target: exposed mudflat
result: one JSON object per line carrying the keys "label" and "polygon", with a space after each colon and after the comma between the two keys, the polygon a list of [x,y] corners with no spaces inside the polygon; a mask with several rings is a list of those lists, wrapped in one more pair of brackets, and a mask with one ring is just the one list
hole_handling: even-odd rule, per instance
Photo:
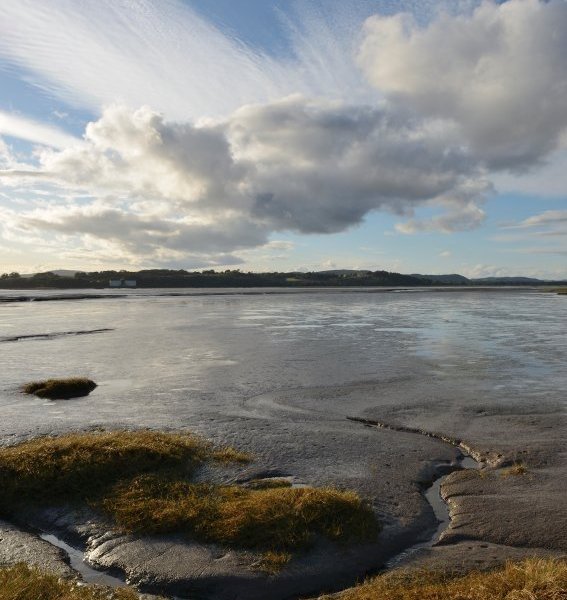
{"label": "exposed mudflat", "polygon": [[[567,553],[567,488],[565,390],[567,386],[567,304],[562,298],[529,291],[508,291],[499,293],[296,294],[105,299],[82,303],[7,304],[0,306],[0,335],[11,338],[45,332],[114,329],[95,336],[67,336],[3,345],[6,372],[0,390],[0,440],[6,444],[35,435],[101,426],[191,430],[255,454],[255,468],[278,471],[298,484],[338,486],[353,489],[371,500],[385,527],[376,544],[347,550],[322,545],[295,560],[278,577],[268,577],[254,568],[255,556],[193,545],[178,539],[147,540],[105,535],[104,524],[65,512],[35,515],[44,525],[87,547],[91,563],[118,569],[145,587],[183,593],[193,590],[213,598],[223,598],[228,585],[234,598],[253,598],[257,589],[263,598],[285,598],[347,587],[406,548],[433,536],[438,522],[422,491],[438,475],[451,469],[461,455],[458,443],[486,466],[478,471],[455,471],[441,488],[450,505],[451,523],[436,546],[411,556],[414,562],[452,569],[491,565],[531,553]],[[21,382],[53,376],[84,375],[101,383],[89,397],[60,404],[24,397],[16,391]],[[505,469],[516,462],[525,465],[525,474],[507,475]],[[385,424],[392,428],[370,427],[347,418],[355,417]],[[435,433],[450,441],[403,429]]]}
{"label": "exposed mudflat", "polygon": [[21,529],[4,521],[0,521],[0,566],[11,565],[22,562],[65,577],[70,577],[74,575],[74,571],[69,565],[65,553],[46,541],[40,539],[38,535]]}

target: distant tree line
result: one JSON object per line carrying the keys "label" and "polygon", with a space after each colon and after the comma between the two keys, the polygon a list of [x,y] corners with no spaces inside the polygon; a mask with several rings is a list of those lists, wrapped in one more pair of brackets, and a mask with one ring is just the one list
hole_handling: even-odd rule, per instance
{"label": "distant tree line", "polygon": [[[254,273],[237,270],[217,271],[213,269],[197,271],[158,269],[148,269],[139,271],[113,270],[94,272],[78,272],[73,276],[63,276],[50,272],[38,273],[31,276],[23,276],[16,272],[0,274],[0,288],[9,289],[55,289],[108,288],[110,279],[135,279],[139,288],[260,287],[342,287],[355,286],[410,287],[414,286],[479,285],[480,281],[464,279],[458,283],[443,282],[416,275],[407,275],[382,270],[372,271],[277,272]],[[518,285],[518,282],[507,281],[494,279],[494,281],[482,281],[482,285]],[[562,282],[547,282],[532,280],[525,285],[545,284],[550,285]]]}

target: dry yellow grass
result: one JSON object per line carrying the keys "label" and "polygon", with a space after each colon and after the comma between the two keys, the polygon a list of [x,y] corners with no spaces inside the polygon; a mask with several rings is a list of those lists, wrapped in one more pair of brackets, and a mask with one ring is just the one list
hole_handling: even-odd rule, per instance
{"label": "dry yellow grass", "polygon": [[201,540],[220,543],[235,547],[268,549],[277,551],[307,547],[318,534],[341,542],[372,540],[379,531],[372,509],[354,493],[327,488],[271,488],[255,490],[232,485],[194,484],[151,475],[137,478],[126,484],[117,486],[102,503],[103,508],[124,531],[159,533],[182,532]]}
{"label": "dry yellow grass", "polygon": [[288,480],[283,478],[269,478],[265,479],[254,479],[248,482],[247,485],[248,488],[259,490],[261,489],[280,488],[292,487],[292,483]]}
{"label": "dry yellow grass", "polygon": [[[415,571],[395,572],[377,577],[359,586],[347,590],[333,597],[336,600],[567,600],[567,561],[561,560],[533,558],[516,563],[508,563],[504,568],[489,572],[473,572],[461,577],[456,577],[424,571]],[[331,598],[326,596],[319,599]]]}
{"label": "dry yellow grass", "polygon": [[[85,503],[105,513],[123,530],[148,534],[178,532],[203,541],[220,543],[237,548],[256,548],[263,551],[281,552],[308,546],[318,534],[340,542],[371,540],[376,537],[379,527],[372,509],[354,493],[327,488],[321,489],[272,486],[256,489],[241,486],[192,483],[191,478],[197,467],[207,461],[240,463],[249,460],[248,455],[231,448],[216,448],[197,436],[146,431],[94,432],[39,438],[0,450],[0,515],[9,516],[22,506],[43,503]],[[283,564],[281,557],[270,562]]]}
{"label": "dry yellow grass", "polygon": [[77,585],[75,581],[63,580],[54,575],[43,573],[36,569],[31,568],[23,564],[0,569],[0,600],[139,600],[139,595],[131,589],[124,588],[113,590],[102,587]]}
{"label": "dry yellow grass", "polygon": [[[473,572],[461,577],[454,577],[426,571],[408,572],[395,572],[377,577],[363,584],[333,596],[334,600],[565,600],[567,596],[567,561],[561,560],[534,558],[515,563],[508,563],[504,568],[488,572]],[[0,600],[139,600],[138,594],[132,589],[124,588],[113,590],[96,586],[79,586],[73,581],[62,580],[55,575],[45,574],[36,569],[21,564],[12,567],[0,568]],[[268,552],[258,567],[269,572],[277,572],[290,560],[291,554]],[[331,599],[329,595],[319,599]]]}
{"label": "dry yellow grass", "polygon": [[292,554],[288,552],[282,552],[268,551],[263,554],[261,559],[256,566],[257,569],[271,575],[276,575],[289,563],[292,558]]}
{"label": "dry yellow grass", "polygon": [[76,378],[51,379],[29,383],[22,386],[22,391],[27,394],[32,394],[42,398],[53,399],[68,399],[86,396],[97,387],[96,383],[87,378]]}
{"label": "dry yellow grass", "polygon": [[500,472],[501,477],[506,478],[513,476],[520,476],[524,475],[529,471],[526,465],[520,462],[515,463],[509,467],[502,469]]}
{"label": "dry yellow grass", "polygon": [[174,472],[189,477],[198,465],[213,457],[214,448],[196,436],[184,434],[170,434],[148,431],[116,431],[112,432],[94,432],[70,434],[56,437],[43,437],[12,446],[0,449],[0,512],[8,512],[21,504],[51,501],[94,501],[118,482],[144,473],[157,472]]}
{"label": "dry yellow grass", "polygon": [[210,456],[211,459],[225,464],[236,463],[241,463],[243,464],[251,461],[252,457],[249,453],[243,452],[227,446],[227,447],[216,448],[211,451]]}

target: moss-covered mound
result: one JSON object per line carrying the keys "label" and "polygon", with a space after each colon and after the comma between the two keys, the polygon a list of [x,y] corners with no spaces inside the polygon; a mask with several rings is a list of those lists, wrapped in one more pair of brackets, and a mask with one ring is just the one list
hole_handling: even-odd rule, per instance
{"label": "moss-covered mound", "polygon": [[145,431],[95,432],[36,439],[0,450],[0,514],[10,515],[22,506],[43,503],[87,503],[109,516],[121,530],[148,534],[180,532],[201,541],[222,543],[235,548],[253,548],[278,553],[307,546],[319,535],[341,542],[374,539],[379,529],[372,509],[354,493],[325,488],[261,487],[257,489],[234,485],[218,485],[191,481],[196,469],[206,462],[246,462],[250,457],[231,448],[216,448],[196,436]]}
{"label": "moss-covered mound", "polygon": [[22,391],[27,394],[32,394],[41,398],[45,398],[54,400],[59,399],[68,399],[86,396],[96,388],[97,384],[93,381],[87,378],[65,378],[63,379],[51,379],[28,383],[23,386]]}
{"label": "moss-covered mound", "polygon": [[23,564],[0,569],[0,600],[139,600],[139,595],[131,589],[123,588],[112,590],[103,587],[78,585],[73,581],[66,581],[55,575],[43,573],[36,569],[30,568]]}
{"label": "moss-covered mound", "polygon": [[509,563],[503,568],[489,572],[474,572],[458,577],[426,571],[394,571],[389,574],[379,576],[363,584],[332,597],[335,600],[518,600],[561,600],[567,598],[567,560],[541,559],[533,558],[517,563]]}

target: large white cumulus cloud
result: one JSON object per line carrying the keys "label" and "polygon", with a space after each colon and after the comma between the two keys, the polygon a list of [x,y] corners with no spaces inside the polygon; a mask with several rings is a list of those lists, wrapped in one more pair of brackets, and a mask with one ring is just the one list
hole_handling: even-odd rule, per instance
{"label": "large white cumulus cloud", "polygon": [[453,120],[462,127],[465,140],[472,145],[478,156],[493,168],[526,168],[536,164],[557,147],[561,136],[567,128],[567,3],[562,0],[511,0],[505,3],[483,2],[472,14],[456,15],[443,14],[424,26],[419,26],[413,16],[406,13],[388,17],[374,16],[366,21],[363,41],[359,54],[359,63],[371,82],[393,102],[405,104],[421,114]]}
{"label": "large white cumulus cloud", "polygon": [[62,234],[83,234],[108,239],[132,252],[149,254],[163,247],[179,251],[229,252],[266,244],[270,233],[281,230],[324,233],[341,231],[360,222],[367,213],[378,208],[410,217],[415,207],[427,202],[449,207],[451,215],[444,229],[460,228],[459,213],[465,221],[472,207],[481,202],[488,186],[482,172],[454,138],[453,131],[386,108],[348,106],[340,103],[292,97],[271,104],[244,106],[225,120],[196,124],[166,122],[162,116],[146,107],[134,111],[122,106],[110,106],[98,121],[88,124],[83,141],[62,150],[43,150],[38,168],[4,172],[4,178],[43,180],[100,198],[97,202],[68,210],[25,214],[21,218],[29,227],[46,229]]}

